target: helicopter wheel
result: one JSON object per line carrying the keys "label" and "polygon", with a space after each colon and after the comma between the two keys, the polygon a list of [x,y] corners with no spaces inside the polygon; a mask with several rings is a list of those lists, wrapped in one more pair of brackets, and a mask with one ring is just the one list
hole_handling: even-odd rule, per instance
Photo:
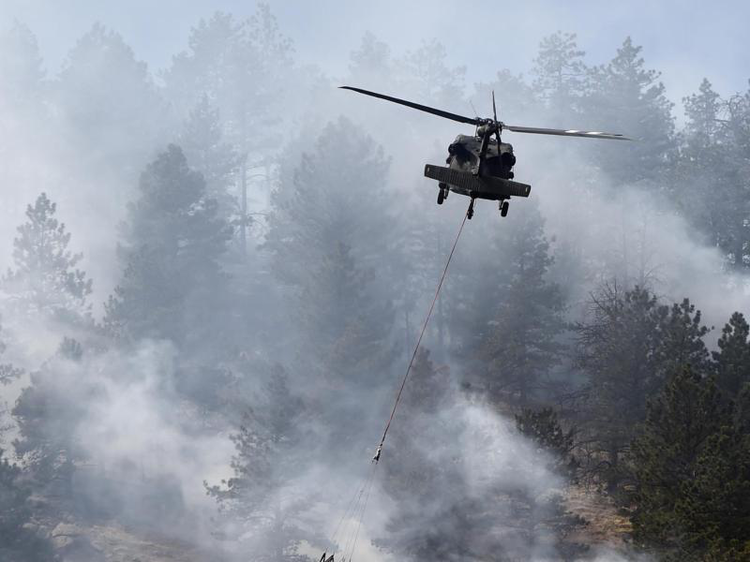
{"label": "helicopter wheel", "polygon": [[507,216],[509,208],[509,203],[508,201],[504,201],[500,203],[500,208],[501,216],[503,217]]}
{"label": "helicopter wheel", "polygon": [[439,191],[437,198],[437,203],[438,205],[442,205],[445,199],[444,190],[441,188]]}

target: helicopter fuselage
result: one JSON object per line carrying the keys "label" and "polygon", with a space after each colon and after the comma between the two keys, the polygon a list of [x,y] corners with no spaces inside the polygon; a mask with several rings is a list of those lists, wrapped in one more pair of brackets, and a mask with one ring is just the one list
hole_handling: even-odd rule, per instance
{"label": "helicopter fuselage", "polygon": [[442,204],[450,191],[476,199],[497,200],[504,216],[507,212],[507,201],[512,196],[528,197],[531,186],[513,181],[513,167],[516,161],[511,144],[497,141],[485,132],[484,138],[478,136],[458,135],[448,148],[449,155],[446,160],[447,168],[428,164],[425,168],[425,176],[438,180],[440,191],[438,197],[438,204]]}

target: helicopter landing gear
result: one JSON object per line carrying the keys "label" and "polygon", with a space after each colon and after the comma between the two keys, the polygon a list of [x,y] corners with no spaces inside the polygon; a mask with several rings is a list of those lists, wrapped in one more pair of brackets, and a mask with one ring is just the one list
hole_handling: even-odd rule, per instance
{"label": "helicopter landing gear", "polygon": [[471,220],[474,214],[474,203],[475,199],[471,197],[471,201],[469,207],[467,211],[467,219]]}
{"label": "helicopter landing gear", "polygon": [[437,204],[440,205],[448,198],[449,193],[449,189],[446,184],[439,184],[439,191],[437,199]]}
{"label": "helicopter landing gear", "polygon": [[499,202],[499,209],[502,217],[503,217],[507,216],[509,208],[509,202],[506,200]]}

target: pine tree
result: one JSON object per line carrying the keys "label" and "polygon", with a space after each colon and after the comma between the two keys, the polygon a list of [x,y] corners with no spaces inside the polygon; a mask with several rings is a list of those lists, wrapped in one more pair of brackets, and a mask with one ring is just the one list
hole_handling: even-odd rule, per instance
{"label": "pine tree", "polygon": [[220,316],[225,296],[222,288],[225,281],[219,262],[230,234],[227,224],[219,217],[216,201],[205,196],[205,180],[201,174],[190,169],[180,148],[171,144],[142,174],[139,185],[140,198],[129,206],[127,223],[123,225],[123,244],[119,250],[119,256],[125,267],[122,279],[106,305],[105,325],[114,333],[133,339],[146,338],[166,338],[197,353],[197,348],[190,346],[194,342],[220,342],[222,337]]}
{"label": "pine tree", "polygon": [[[573,454],[575,443],[576,428],[572,428],[566,431],[560,425],[557,414],[552,408],[543,408],[539,410],[525,409],[519,414],[515,415],[516,427],[521,434],[538,444],[539,460],[548,464],[548,469],[554,473],[565,477],[571,481],[576,479],[576,471],[580,463]],[[551,458],[551,462],[544,461],[544,454]]]}
{"label": "pine tree", "polygon": [[90,320],[90,305],[86,301],[92,290],[92,281],[86,278],[86,273],[76,267],[82,258],[82,254],[73,254],[68,248],[72,236],[55,216],[57,207],[43,192],[26,211],[27,222],[18,227],[18,236],[14,240],[13,256],[15,268],[8,271],[2,281],[4,288],[13,298],[14,303],[26,312],[78,324]]}
{"label": "pine tree", "polygon": [[206,183],[206,196],[217,201],[220,215],[228,220],[238,219],[240,212],[236,195],[232,195],[232,189],[243,159],[232,145],[225,142],[218,108],[213,108],[205,94],[192,111],[179,138],[179,143],[191,167],[202,174]]}
{"label": "pine tree", "polygon": [[620,462],[636,432],[637,425],[645,419],[647,399],[659,392],[673,372],[688,367],[704,373],[709,367],[709,356],[703,339],[709,330],[701,324],[701,313],[686,299],[671,306],[659,304],[655,296],[648,290],[640,287],[621,293],[616,286],[605,286],[599,295],[592,296],[591,317],[587,322],[577,324],[576,330],[579,338],[578,361],[588,378],[589,402],[586,413],[592,435],[599,443],[610,464],[605,476],[610,489],[614,489],[629,471]]}
{"label": "pine tree", "polygon": [[336,392],[344,379],[353,384],[371,385],[380,380],[392,361],[392,341],[390,333],[393,323],[390,286],[385,280],[390,278],[390,264],[397,263],[391,254],[397,252],[393,239],[394,223],[390,210],[390,200],[384,187],[389,163],[370,137],[361,134],[353,123],[342,119],[337,123],[328,125],[297,167],[292,179],[283,182],[273,196],[273,209],[268,221],[269,229],[264,248],[269,251],[274,274],[283,284],[296,321],[290,333],[301,338],[299,362],[302,370],[315,372],[330,386],[327,390],[319,386],[317,391]]}
{"label": "pine tree", "polygon": [[683,99],[687,123],[680,137],[681,144],[671,188],[673,198],[679,210],[706,238],[707,244],[724,246],[728,250],[726,233],[727,221],[734,222],[738,211],[736,197],[733,192],[736,185],[734,176],[736,167],[727,153],[726,136],[720,121],[724,111],[724,103],[708,81],[704,78],[697,93]]}
{"label": "pine tree", "polygon": [[641,545],[651,547],[668,559],[695,560],[732,560],[734,555],[750,548],[747,539],[750,528],[750,450],[747,439],[735,424],[731,405],[724,402],[713,379],[704,377],[688,368],[676,372],[658,397],[650,404],[642,433],[633,444],[634,471],[637,483],[637,509],[633,517],[634,537]]}
{"label": "pine tree", "polygon": [[672,373],[685,366],[690,366],[697,372],[706,372],[709,367],[709,353],[703,340],[710,330],[701,324],[702,314],[686,297],[681,303],[675,303],[670,307],[663,305],[659,306],[654,312],[654,321],[657,327],[657,340],[653,354],[651,358],[655,369],[655,375],[664,383],[667,379],[667,373]]}
{"label": "pine tree", "polygon": [[315,499],[301,489],[294,479],[302,475],[306,466],[305,457],[310,451],[305,429],[305,409],[302,400],[290,391],[286,376],[279,367],[265,385],[261,402],[246,413],[243,425],[231,438],[235,445],[236,453],[232,460],[234,476],[218,485],[210,486],[206,484],[208,495],[215,498],[223,512],[233,521],[239,521],[241,540],[248,541],[256,559],[260,561],[274,561],[302,562],[308,560],[306,556],[299,554],[298,549],[303,540],[314,543],[320,540],[319,531],[311,514]]}
{"label": "pine tree", "polygon": [[600,130],[611,130],[639,140],[633,143],[599,143],[595,146],[590,147],[595,160],[605,172],[619,185],[626,183],[655,182],[663,180],[670,164],[675,146],[673,131],[672,105],[665,95],[665,88],[659,80],[659,73],[645,68],[644,60],[640,55],[642,48],[634,44],[628,36],[619,49],[615,57],[608,65],[593,69],[590,77],[589,93],[584,102],[586,121]]}
{"label": "pine tree", "polygon": [[653,320],[653,313],[658,307],[657,298],[641,286],[625,292],[615,285],[606,285],[590,298],[590,315],[587,320],[576,325],[578,343],[577,362],[587,376],[589,388],[589,399],[585,414],[590,428],[608,462],[608,467],[603,475],[610,489],[614,489],[622,477],[624,469],[621,465],[621,458],[628,448],[636,425],[644,419],[646,400],[659,386],[650,360],[657,337],[657,327]]}
{"label": "pine tree", "polygon": [[750,327],[741,312],[735,312],[722,330],[722,334],[717,343],[719,351],[713,351],[712,356],[716,367],[717,383],[726,396],[733,399],[738,396],[742,388],[750,382],[750,343],[748,339],[750,332]]}
{"label": "pine tree", "polygon": [[554,118],[573,118],[580,110],[581,99],[585,92],[585,80],[588,72],[583,60],[585,52],[577,48],[576,34],[557,32],[542,39],[532,73],[535,78],[532,86],[539,96],[543,99]]}
{"label": "pine tree", "polygon": [[[144,62],[137,60],[133,52],[120,35],[97,23],[78,40],[69,53],[53,88],[55,102],[64,132],[74,154],[75,162],[89,172],[94,165],[102,173],[109,172],[113,177],[122,178],[125,170],[127,181],[137,173],[138,167],[156,147],[167,124],[168,113]],[[102,204],[112,204],[112,193],[107,193],[109,199]],[[123,203],[123,199],[114,199],[118,205]]]}
{"label": "pine tree", "polygon": [[[563,356],[564,346],[560,339],[566,328],[564,317],[565,304],[558,286],[548,280],[548,271],[553,262],[549,243],[544,233],[544,222],[538,209],[527,209],[522,221],[503,238],[502,273],[492,276],[495,285],[492,296],[497,298],[491,305],[492,315],[486,337],[480,342],[478,351],[487,369],[484,383],[491,396],[498,397],[498,393],[517,394],[520,405],[526,405],[540,389],[545,378]],[[481,293],[482,298],[489,296]]]}

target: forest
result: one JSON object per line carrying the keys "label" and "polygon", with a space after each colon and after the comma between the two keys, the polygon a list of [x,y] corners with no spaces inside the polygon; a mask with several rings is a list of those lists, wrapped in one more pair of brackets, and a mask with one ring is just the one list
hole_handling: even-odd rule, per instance
{"label": "forest", "polygon": [[[750,325],[744,314],[750,304],[750,91],[717,93],[708,75],[685,100],[672,100],[643,49],[627,36],[607,59],[591,61],[574,33],[562,31],[541,38],[528,75],[503,69],[472,85],[438,37],[400,52],[368,32],[350,54],[344,77],[302,61],[292,38],[267,4],[259,4],[249,19],[218,11],[196,22],[165,69],[149,69],[117,31],[97,22],[71,47],[59,71],[48,71],[33,30],[21,22],[0,30],[0,558],[12,562],[198,561],[315,562],[324,550],[342,560],[370,561],[750,560]],[[630,143],[514,136],[517,179],[534,185],[529,200],[514,199],[507,219],[485,201],[465,227],[374,478],[358,539],[335,534],[356,521],[341,517],[351,494],[372,468],[371,460],[468,201],[456,194],[438,208],[436,183],[421,176],[425,162],[443,164],[449,142],[466,127],[337,89],[342,84],[363,87],[463,114],[490,114],[492,90],[507,122],[618,132],[637,140]]]}

